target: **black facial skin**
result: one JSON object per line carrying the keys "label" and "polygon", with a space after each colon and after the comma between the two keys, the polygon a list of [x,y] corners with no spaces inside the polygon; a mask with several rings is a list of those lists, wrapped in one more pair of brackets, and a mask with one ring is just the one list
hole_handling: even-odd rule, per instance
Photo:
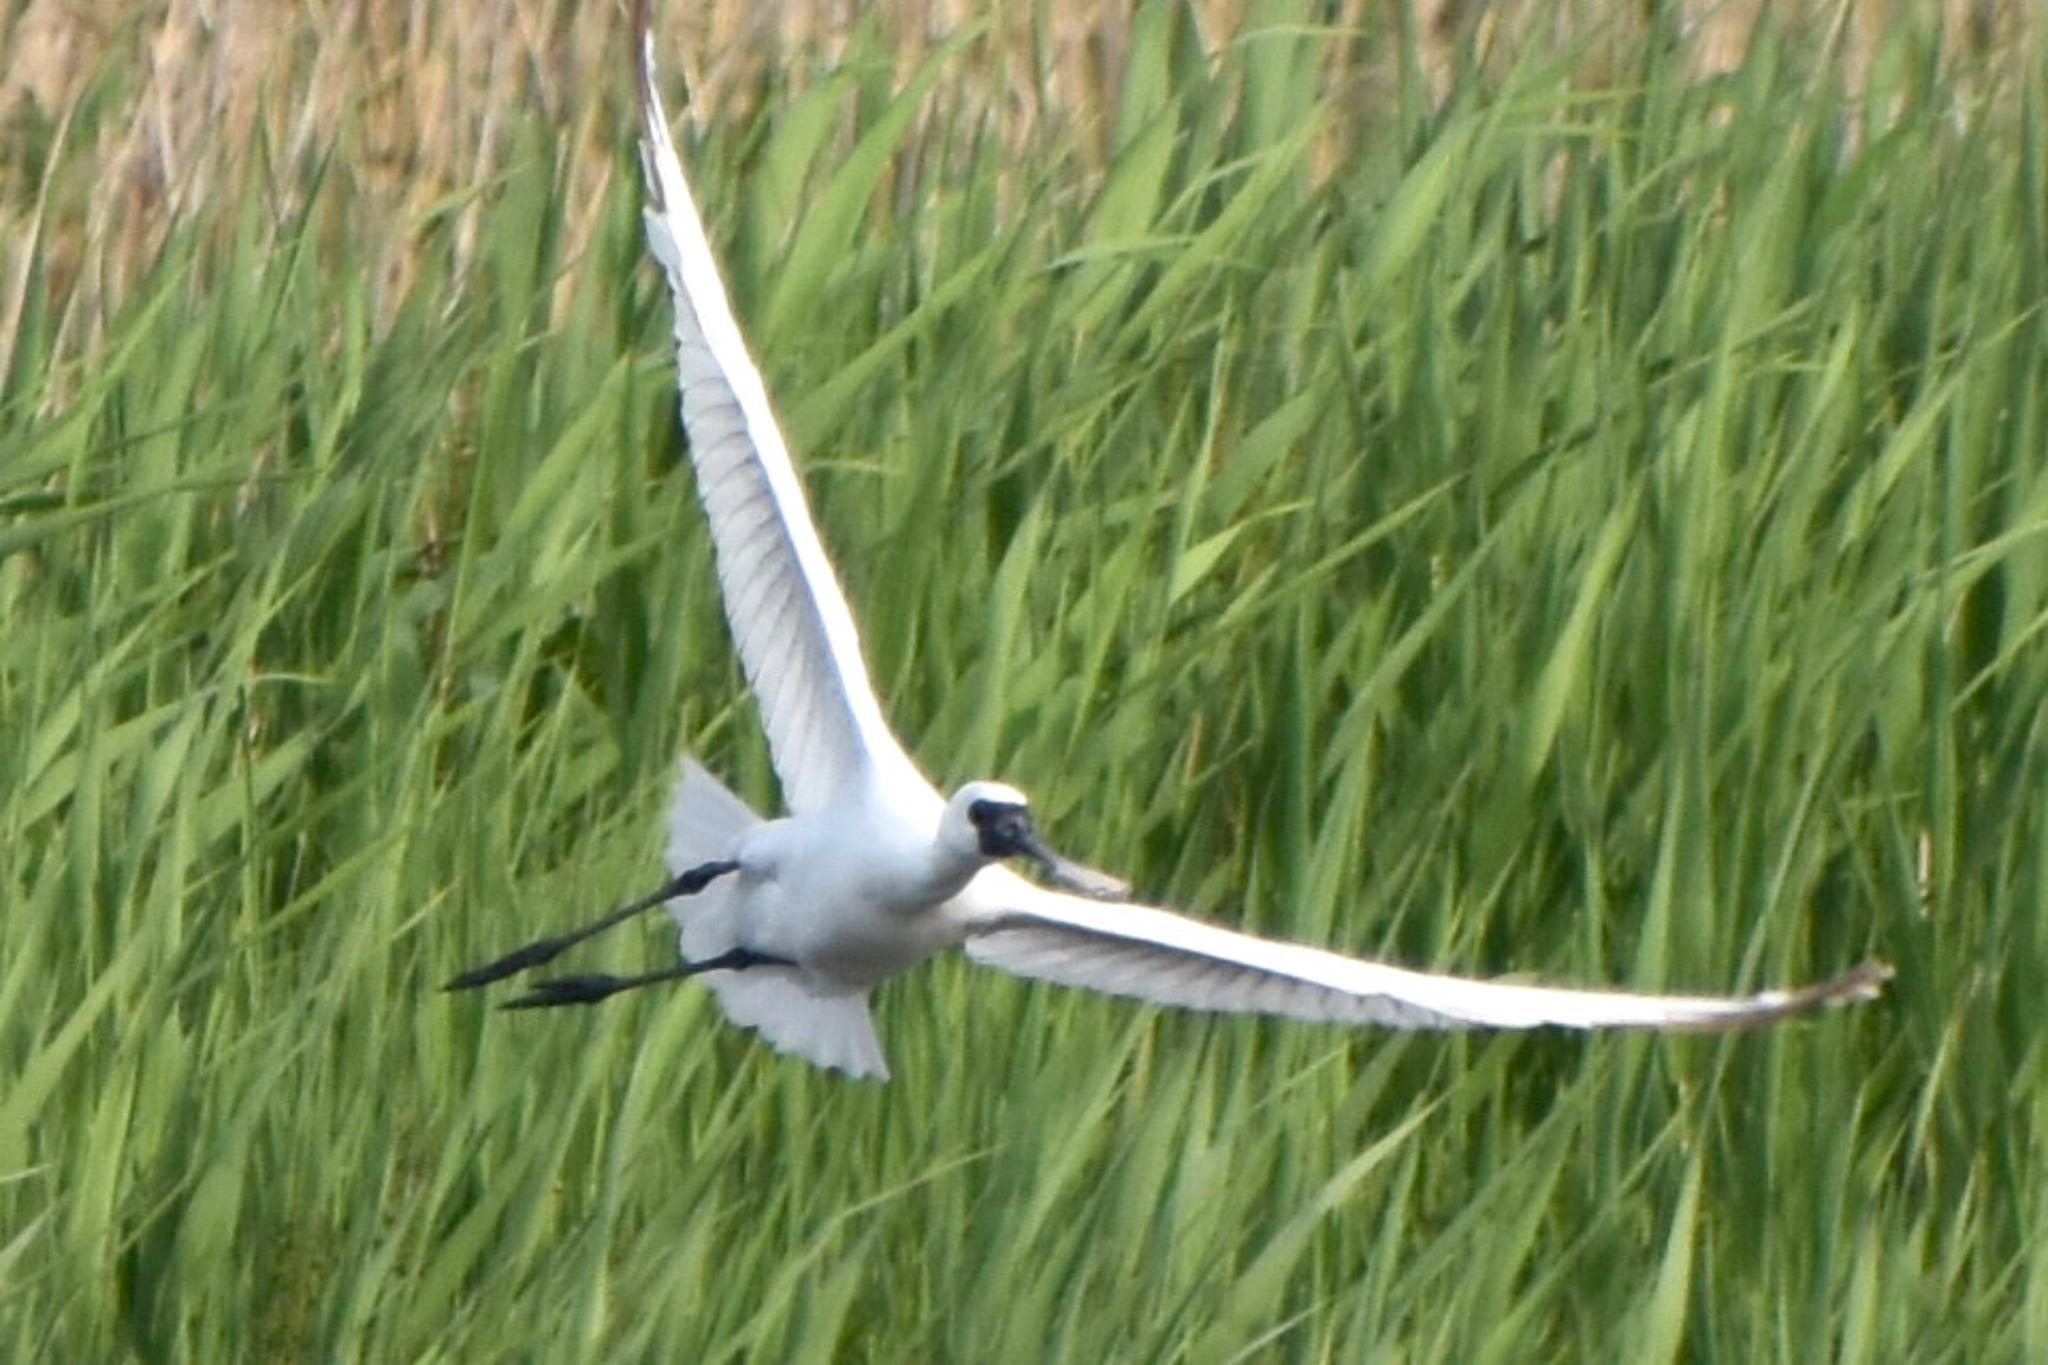
{"label": "black facial skin", "polygon": [[967,815],[978,832],[979,846],[984,855],[997,859],[1017,856],[1042,857],[1041,846],[1027,808],[1023,806],[981,799],[970,804]]}
{"label": "black facial skin", "polygon": [[1023,805],[982,799],[969,804],[967,815],[977,832],[979,847],[984,856],[995,860],[1021,855],[1039,864],[1050,881],[1069,890],[1100,900],[1124,900],[1130,892],[1127,883],[1059,856],[1039,838],[1027,809]]}

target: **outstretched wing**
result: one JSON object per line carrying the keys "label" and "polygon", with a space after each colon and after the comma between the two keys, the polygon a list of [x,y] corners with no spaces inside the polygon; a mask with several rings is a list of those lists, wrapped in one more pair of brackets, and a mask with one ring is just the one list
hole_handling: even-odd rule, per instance
{"label": "outstretched wing", "polygon": [[863,772],[893,782],[909,781],[930,790],[884,720],[865,667],[853,617],[817,533],[760,376],[741,336],[669,132],[657,89],[647,0],[636,7],[643,164],[650,195],[644,215],[650,250],[665,273],[673,299],[681,410],[700,499],[709,522],[725,611],[747,680],[757,699],[786,803],[793,812],[816,809]]}
{"label": "outstretched wing", "polygon": [[1893,972],[1876,961],[1819,984],[1746,996],[1659,995],[1494,981],[1426,973],[1227,929],[1169,911],[1135,904],[1103,902],[1047,890],[998,867],[983,872],[960,897],[970,958],[1017,975],[1175,1006],[1416,1029],[1569,1027],[1707,1031],[1747,1028],[1805,1014],[1827,1005],[1873,998]]}

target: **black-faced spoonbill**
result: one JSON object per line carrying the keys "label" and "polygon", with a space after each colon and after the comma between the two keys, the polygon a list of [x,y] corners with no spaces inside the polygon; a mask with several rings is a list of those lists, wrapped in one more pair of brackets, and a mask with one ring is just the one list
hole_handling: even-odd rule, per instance
{"label": "black-faced spoonbill", "polygon": [[[682,961],[640,976],[580,975],[543,980],[508,1009],[592,1002],[627,988],[701,974],[732,1021],[756,1029],[777,1048],[860,1077],[888,1075],[868,1009],[874,985],[940,950],[962,945],[973,959],[1017,974],[1177,1006],[1409,1028],[1632,1028],[1703,1031],[1759,1025],[1877,994],[1891,969],[1874,961],[1824,983],[1742,997],[1662,995],[1566,988],[1430,974],[1251,935],[1124,900],[1123,884],[1055,855],[1035,832],[1023,794],[997,782],[971,782],[945,799],[922,774],[887,726],[863,662],[856,628],[731,309],[657,96],[646,0],[635,16],[649,243],[673,293],[682,415],[732,636],[761,713],[789,816],[764,821],[695,764],[686,761],[671,811],[668,861],[676,875],[658,890],[582,929],[534,943],[455,978],[449,988],[476,987],[548,961],[566,947],[655,906],[675,902]],[[1012,856],[1034,861],[1058,890],[1032,883],[1001,864]]]}

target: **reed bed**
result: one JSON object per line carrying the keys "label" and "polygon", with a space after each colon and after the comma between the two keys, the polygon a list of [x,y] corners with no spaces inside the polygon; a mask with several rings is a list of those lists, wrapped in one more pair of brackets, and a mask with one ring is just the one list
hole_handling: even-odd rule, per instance
{"label": "reed bed", "polygon": [[[260,41],[221,4],[8,6],[0,236],[8,257],[0,457],[0,1357],[11,1360],[2024,1360],[2048,1358],[2042,904],[2048,900],[2048,133],[2036,36],[1993,13],[1988,42],[1931,10],[1862,40],[1855,11],[1811,7],[1714,58],[1685,16],[1513,31],[1509,9],[1438,23],[1362,5],[1016,7],[963,25],[950,11],[708,8],[662,28],[689,163],[895,718],[940,782],[998,772],[1032,792],[1056,840],[1167,902],[1250,927],[1445,969],[1707,991],[1814,978],[1874,954],[1900,968],[1882,1002],[1744,1038],[1417,1037],[1172,1013],[933,964],[881,993],[891,1085],[857,1085],[769,1054],[692,990],[518,1018],[434,990],[460,965],[641,891],[657,870],[664,794],[686,749],[771,807],[773,777],[727,644],[674,416],[662,297],[644,261],[617,12],[550,3],[302,4]],[[652,924],[587,953],[626,969],[674,951]]]}

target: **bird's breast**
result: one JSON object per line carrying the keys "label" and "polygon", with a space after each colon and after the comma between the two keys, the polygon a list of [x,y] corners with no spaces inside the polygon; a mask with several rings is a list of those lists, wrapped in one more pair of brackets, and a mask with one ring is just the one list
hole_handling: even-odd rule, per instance
{"label": "bird's breast", "polygon": [[964,938],[930,877],[929,858],[915,841],[890,830],[803,815],[755,827],[740,848],[741,875],[738,889],[742,941],[755,950],[785,957],[838,986],[858,988],[877,983],[944,948],[958,944]]}

